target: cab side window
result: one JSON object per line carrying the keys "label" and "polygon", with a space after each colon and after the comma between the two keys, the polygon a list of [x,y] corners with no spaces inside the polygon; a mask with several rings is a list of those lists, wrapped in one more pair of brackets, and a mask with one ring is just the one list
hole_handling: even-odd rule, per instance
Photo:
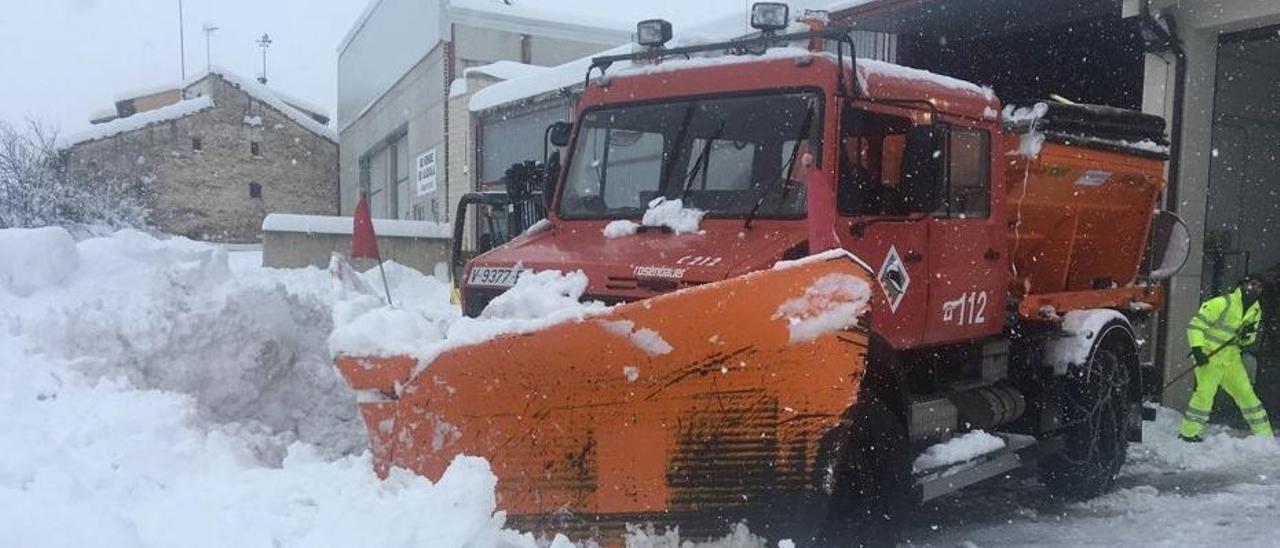
{"label": "cab side window", "polygon": [[951,126],[947,132],[946,163],[945,173],[946,183],[944,199],[935,216],[963,219],[988,218],[990,211],[990,134],[985,130],[955,126]]}
{"label": "cab side window", "polygon": [[837,201],[840,214],[848,216],[867,215],[904,215],[911,212],[903,183],[903,157],[907,134],[913,124],[908,118],[849,108],[844,111],[841,132]]}

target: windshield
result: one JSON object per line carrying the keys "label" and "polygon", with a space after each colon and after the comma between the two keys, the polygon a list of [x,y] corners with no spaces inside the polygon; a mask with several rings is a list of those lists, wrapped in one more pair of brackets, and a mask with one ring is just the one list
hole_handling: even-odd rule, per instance
{"label": "windshield", "polygon": [[575,149],[571,158],[558,211],[562,218],[619,218],[640,216],[653,198],[684,199],[684,206],[704,210],[709,217],[745,217],[763,199],[755,215],[760,218],[795,218],[805,214],[805,188],[795,180],[801,161],[794,158],[810,152],[818,162],[821,112],[819,96],[814,92],[707,98],[647,105],[633,105],[593,110],[583,116]]}

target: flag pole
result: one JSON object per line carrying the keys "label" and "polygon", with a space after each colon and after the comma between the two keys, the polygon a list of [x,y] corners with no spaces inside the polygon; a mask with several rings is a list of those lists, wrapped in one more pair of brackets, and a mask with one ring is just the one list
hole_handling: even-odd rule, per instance
{"label": "flag pole", "polygon": [[383,261],[379,253],[378,261],[378,265],[384,286],[386,297],[389,307],[394,308],[389,289],[389,285],[386,277],[385,272],[383,265]]}

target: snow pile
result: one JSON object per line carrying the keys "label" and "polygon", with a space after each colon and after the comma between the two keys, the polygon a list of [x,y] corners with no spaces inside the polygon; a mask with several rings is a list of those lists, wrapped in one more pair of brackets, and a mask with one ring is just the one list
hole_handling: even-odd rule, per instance
{"label": "snow pile", "polygon": [[[534,537],[503,530],[504,514],[496,511],[495,478],[484,460],[459,456],[437,483],[397,470],[385,483],[373,474],[369,455],[336,456],[363,446],[363,427],[356,418],[353,397],[337,378],[323,345],[330,326],[330,305],[355,283],[336,286],[323,270],[232,269],[222,248],[180,239],[160,240],[139,232],[125,231],[76,243],[54,229],[0,231],[0,265],[25,274],[21,295],[8,284],[0,288],[0,448],[0,537],[13,546],[435,546],[540,547]],[[393,291],[412,291],[438,308],[449,309],[446,285],[388,264]],[[41,264],[33,252],[44,250],[48,264]]]}
{"label": "snow pile", "polygon": [[664,197],[658,197],[650,202],[646,211],[643,216],[641,225],[655,227],[666,226],[678,234],[698,232],[701,220],[705,214],[705,211],[684,207],[681,199],[668,200]]}
{"label": "snow pile", "polygon": [[185,100],[163,107],[139,113],[94,126],[82,132],[71,135],[59,141],[58,147],[64,149],[80,143],[101,139],[143,128],[153,124],[179,119],[213,107],[214,103],[211,97],[206,96]]}
{"label": "snow pile", "polygon": [[[659,534],[652,526],[642,527],[628,524],[624,538],[626,548],[769,548],[766,539],[753,535],[746,524],[739,523],[734,525],[729,534],[719,539],[705,542],[695,542],[687,540],[682,540],[678,529],[669,529]],[[776,545],[780,548],[794,548],[795,544],[789,540],[782,540]]]}
{"label": "snow pile", "polygon": [[864,279],[845,274],[834,273],[825,275],[814,282],[801,297],[790,299],[781,304],[771,319],[784,318],[788,323],[790,343],[796,343],[813,341],[823,334],[848,328],[856,324],[859,316],[867,309],[871,296],[870,288]]}
{"label": "snow pile", "polygon": [[996,451],[1005,447],[1005,440],[981,430],[975,430],[941,443],[929,447],[913,462],[913,472],[919,472],[969,460],[978,456]]}
{"label": "snow pile", "polygon": [[[0,258],[9,279],[24,280],[0,289],[0,331],[17,334],[28,352],[71,363],[77,371],[90,377],[124,378],[132,387],[190,393],[201,420],[222,424],[236,423],[243,431],[267,433],[259,447],[263,457],[277,461],[287,444],[297,439],[320,445],[328,456],[363,450],[365,441],[352,396],[335,372],[324,343],[332,326],[334,287],[328,273],[315,269],[284,271],[256,268],[234,273],[223,249],[179,238],[160,240],[141,232],[128,230],[75,243],[59,227],[32,231],[0,230]],[[447,286],[433,296],[447,309]]]}
{"label": "snow pile", "polygon": [[262,117],[257,115],[250,115],[246,114],[242,119],[242,123],[247,126],[254,127],[261,127],[263,123]]}
{"label": "snow pile", "polygon": [[68,232],[60,228],[13,229],[0,231],[0,291],[6,290],[16,296],[27,297],[45,285],[57,285],[63,283],[78,267],[79,260],[74,241]]}
{"label": "snow pile", "polygon": [[[378,356],[410,355],[419,360],[415,375],[426,369],[439,354],[450,349],[491,340],[501,335],[530,333],[566,321],[578,321],[607,310],[600,302],[579,302],[589,283],[586,275],[579,271],[566,274],[557,271],[523,272],[514,286],[493,299],[478,318],[461,317],[456,307],[441,307],[437,299],[426,299],[417,303],[397,303],[397,307],[389,307],[377,291],[367,287],[350,286],[334,306],[335,329],[329,339],[329,351],[335,355]],[[428,294],[447,295],[448,287],[429,278],[424,287],[409,294]]]}
{"label": "snow pile", "polygon": [[646,328],[637,329],[634,322],[627,320],[619,320],[617,321],[602,321],[601,326],[611,333],[628,338],[633,344],[651,356],[656,356],[670,353],[674,349],[657,331]]}
{"label": "snow pile", "polygon": [[702,210],[684,207],[681,199],[668,200],[664,197],[658,197],[649,202],[648,207],[639,224],[633,221],[623,219],[610,222],[602,230],[603,236],[608,239],[614,239],[635,235],[641,227],[668,227],[676,234],[689,233],[696,233],[700,231],[700,223],[706,212]]}
{"label": "snow pile", "polygon": [[622,219],[613,221],[607,224],[602,231],[603,236],[608,239],[614,239],[629,236],[636,234],[641,225],[629,220]]}

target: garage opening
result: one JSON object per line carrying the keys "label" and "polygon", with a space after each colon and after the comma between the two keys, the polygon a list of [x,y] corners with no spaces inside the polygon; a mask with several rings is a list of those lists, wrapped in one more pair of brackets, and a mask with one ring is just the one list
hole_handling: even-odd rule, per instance
{"label": "garage opening", "polygon": [[[1247,273],[1269,273],[1274,279],[1280,272],[1280,177],[1280,81],[1280,25],[1221,36],[1218,51],[1210,161],[1201,292],[1203,299],[1228,290]],[[1274,282],[1263,298],[1263,335],[1252,356],[1246,356],[1246,365],[1256,372],[1256,388],[1272,417],[1280,413],[1280,288]],[[1229,402],[1220,401],[1215,413],[1234,423],[1240,415]]]}
{"label": "garage opening", "polygon": [[1054,93],[1075,102],[1101,104],[1133,109],[1141,108],[1143,68],[1143,42],[1135,20],[1121,18],[1119,2],[1112,0],[930,0],[879,0],[836,14],[834,24],[897,35],[897,63],[991,86],[1003,102],[1021,104],[1048,99]]}

